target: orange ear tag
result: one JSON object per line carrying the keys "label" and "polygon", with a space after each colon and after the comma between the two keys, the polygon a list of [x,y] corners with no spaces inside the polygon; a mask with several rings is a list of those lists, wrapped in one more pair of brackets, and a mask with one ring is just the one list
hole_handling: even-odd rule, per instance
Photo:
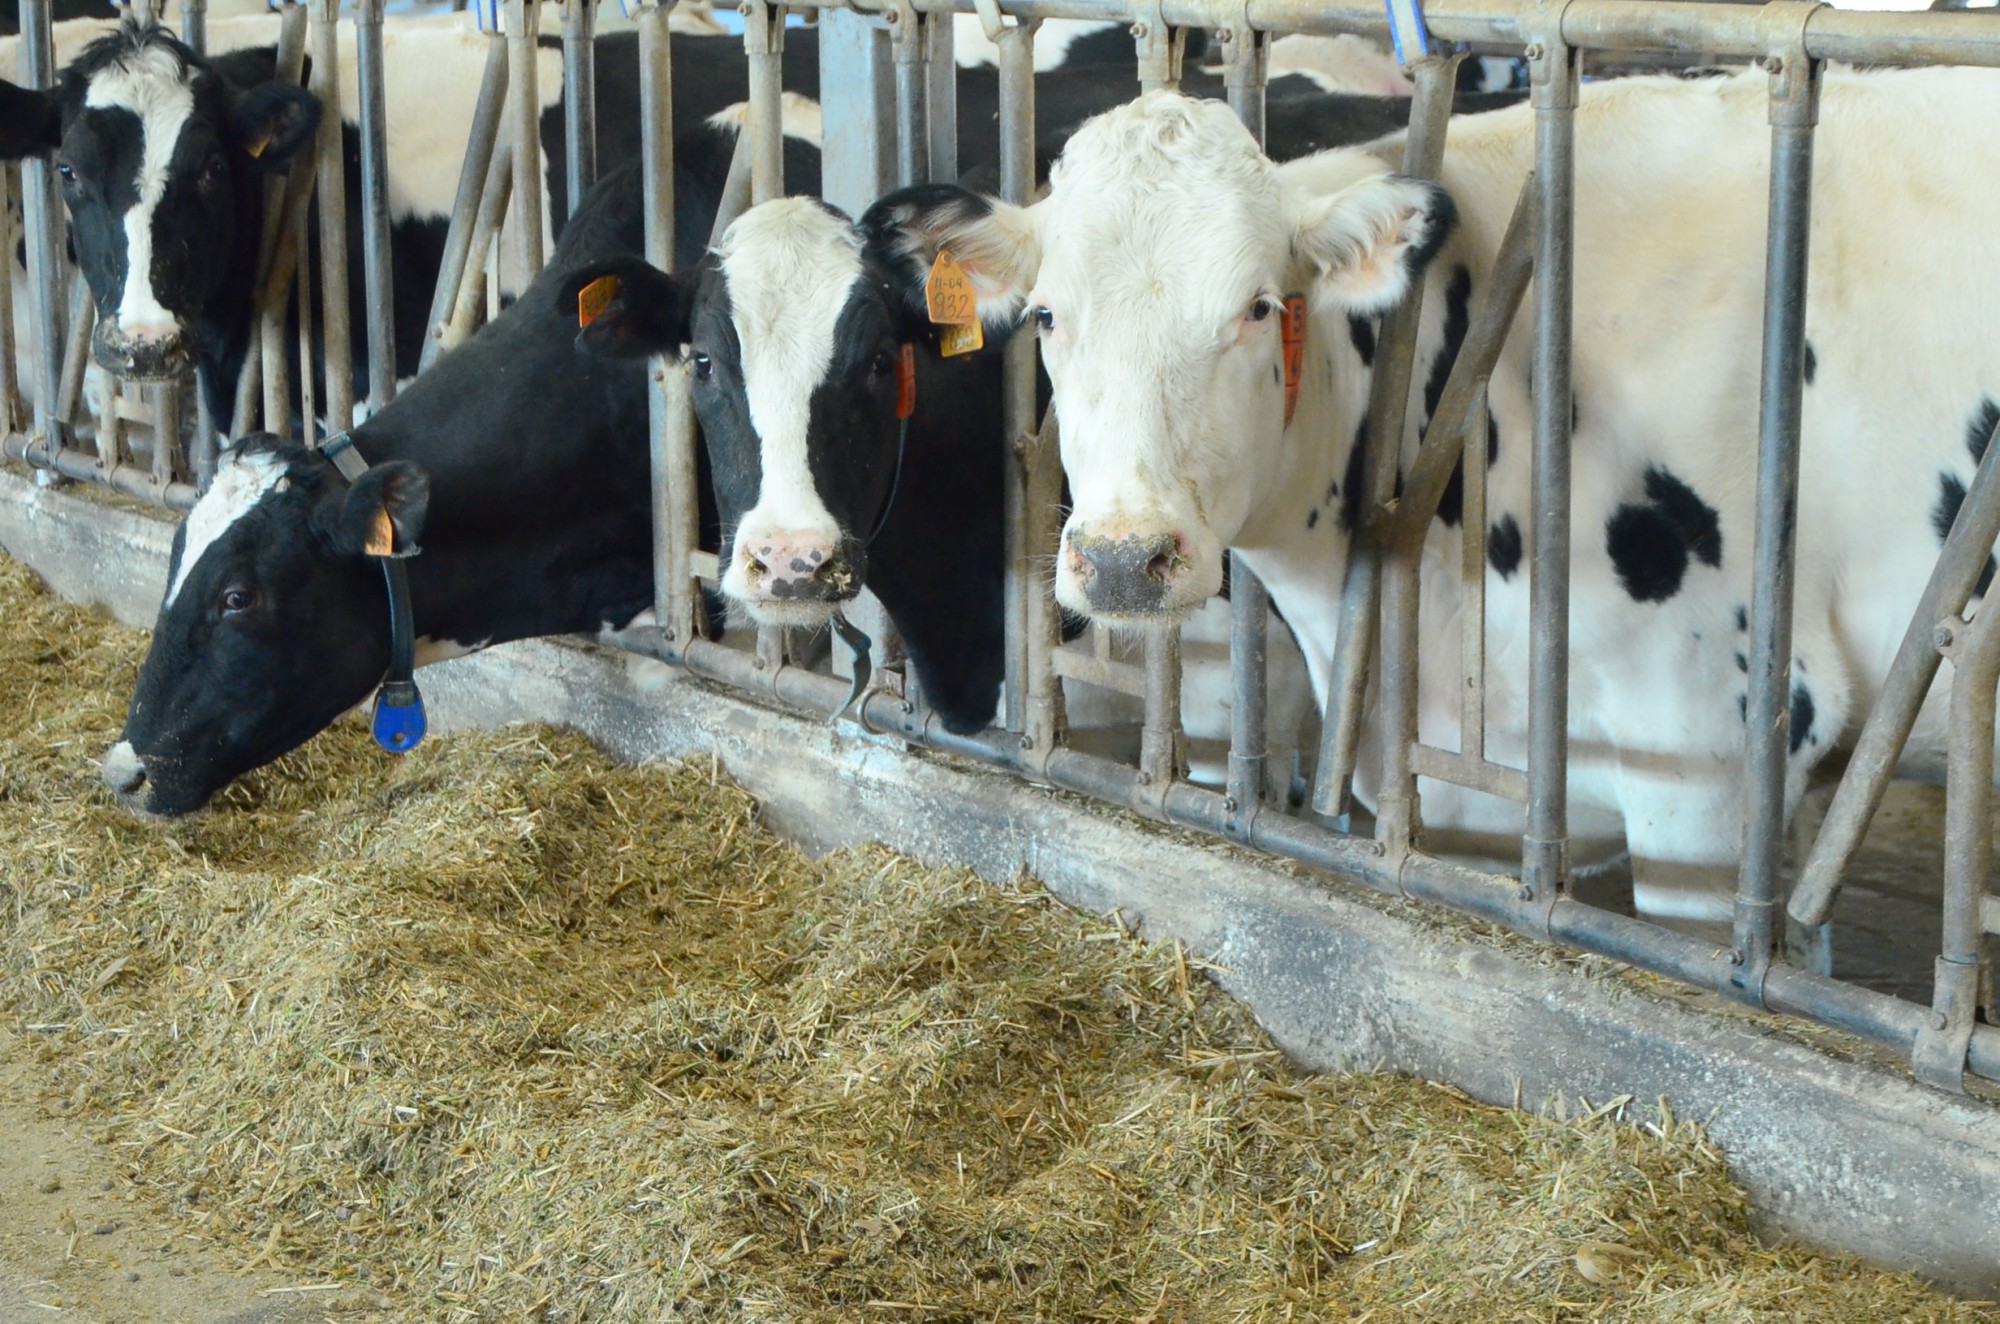
{"label": "orange ear tag", "polygon": [[907,420],[914,414],[917,388],[914,345],[905,342],[902,346],[897,368],[898,384],[898,396],[897,415],[900,420]]}
{"label": "orange ear tag", "polygon": [[947,326],[978,325],[977,299],[970,277],[949,249],[940,249],[926,280],[926,295],[929,318],[935,324]]}
{"label": "orange ear tag", "polygon": [[269,145],[270,138],[268,135],[246,145],[247,154],[254,159],[260,158]]}
{"label": "orange ear tag", "polygon": [[377,508],[364,549],[367,555],[375,557],[390,557],[394,551],[394,534],[393,523],[387,509]]}
{"label": "orange ear tag", "polygon": [[1284,425],[1289,428],[1295,414],[1303,373],[1303,365],[1307,320],[1306,299],[1301,295],[1290,295],[1285,298],[1281,334],[1285,381],[1285,400]]}
{"label": "orange ear tag", "polygon": [[580,328],[588,327],[609,305],[617,296],[621,288],[619,278],[613,275],[606,275],[591,282],[580,290],[578,296],[578,322]]}

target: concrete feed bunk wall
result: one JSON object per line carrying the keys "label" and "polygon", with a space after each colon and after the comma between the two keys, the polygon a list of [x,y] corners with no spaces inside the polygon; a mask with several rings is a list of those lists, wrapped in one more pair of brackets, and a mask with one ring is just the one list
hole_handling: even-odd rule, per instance
{"label": "concrete feed bunk wall", "polygon": [[[2000,1111],[1981,1099],[1945,1097],[1812,1031],[1812,1047],[1789,1021],[1752,1016],[1595,961],[1552,960],[1548,950],[1480,934],[1436,911],[1403,905],[978,770],[767,709],[702,683],[679,680],[640,693],[619,656],[558,641],[513,645],[427,670],[421,677],[436,727],[493,726],[531,717],[571,724],[625,759],[713,757],[763,803],[771,824],[818,850],[875,839],[929,863],[966,865],[993,879],[1027,870],[1080,910],[1118,913],[1153,937],[1181,939],[1300,1062],[1313,1068],[1388,1067],[1451,1083],[1490,1103],[1664,1101],[1681,1117],[1705,1121],[1773,1230],[1919,1271],[1958,1290],[1993,1295],[2000,1277]],[[47,491],[13,469],[0,473],[0,548],[39,571],[64,597],[102,604],[128,623],[150,624],[163,584],[173,525],[160,516],[74,488]]]}

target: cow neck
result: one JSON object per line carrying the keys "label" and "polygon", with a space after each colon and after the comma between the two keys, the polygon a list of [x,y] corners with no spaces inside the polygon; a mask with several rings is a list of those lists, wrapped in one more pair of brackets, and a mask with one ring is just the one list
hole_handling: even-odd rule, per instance
{"label": "cow neck", "polygon": [[[238,381],[247,363],[251,329],[255,316],[256,264],[266,211],[265,178],[245,162],[236,174],[236,235],[249,238],[233,245],[230,265],[213,296],[194,318],[198,357],[204,372],[211,415],[226,429],[233,418]],[[301,263],[316,254],[300,254]]]}
{"label": "cow neck", "polygon": [[893,619],[932,706],[965,722],[990,719],[1004,663],[1002,593],[1005,556],[1002,433],[991,421],[999,417],[1000,377],[997,355],[948,363],[926,346],[915,351],[918,386],[915,411],[905,424],[896,494],[867,555],[865,579]]}

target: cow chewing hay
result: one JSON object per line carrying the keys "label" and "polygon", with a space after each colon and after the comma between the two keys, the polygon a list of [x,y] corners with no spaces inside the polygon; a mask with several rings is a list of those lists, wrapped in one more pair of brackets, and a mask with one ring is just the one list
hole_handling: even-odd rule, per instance
{"label": "cow chewing hay", "polygon": [[33,1044],[54,1105],[87,1124],[187,1231],[348,1291],[338,1299],[392,1319],[731,1319],[1372,1320],[1970,1320],[1987,1317],[1905,1278],[1752,1238],[1743,1199],[1699,1130],[1660,1114],[1650,1127],[1502,1112],[1406,1077],[1302,1075],[1180,954],[1062,909],[1029,883],[1002,889],[865,848],[814,863],[761,827],[754,802],[703,766],[620,768],[575,736],[532,726],[448,737],[389,761],[352,720],[226,790],[214,812],[160,829],[133,822],[99,785],[89,759],[113,741],[144,639],[45,594],[22,568],[0,558],[0,802],[0,1006]]}

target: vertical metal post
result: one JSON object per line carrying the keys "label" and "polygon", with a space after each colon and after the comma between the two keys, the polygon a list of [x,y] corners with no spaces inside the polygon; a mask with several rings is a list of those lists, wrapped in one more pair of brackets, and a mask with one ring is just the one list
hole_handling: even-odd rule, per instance
{"label": "vertical metal post", "polygon": [[[831,204],[856,217],[896,184],[895,149],[888,127],[895,123],[893,82],[888,34],[871,17],[847,10],[826,10],[821,13],[818,32],[823,123],[822,194]],[[955,178],[955,171],[938,177]]]}
{"label": "vertical metal post", "polygon": [[596,150],[594,37],[596,0],[565,0],[563,36],[567,214],[573,217],[597,175]]}
{"label": "vertical metal post", "polygon": [[1148,630],[1145,640],[1144,662],[1145,672],[1144,717],[1141,734],[1140,776],[1155,804],[1164,797],[1170,784],[1182,774],[1183,752],[1181,712],[1182,642],[1178,623],[1170,623]]}
{"label": "vertical metal post", "polygon": [[67,333],[61,361],[61,372],[56,416],[67,424],[74,424],[90,355],[90,346],[95,316],[92,295],[81,270],[73,267],[69,273]]}
{"label": "vertical metal post", "polygon": [[[58,411],[60,362],[53,348],[62,342],[58,282],[61,260],[58,232],[61,204],[55,183],[53,160],[45,155],[22,160],[24,226],[26,234],[31,333],[39,350],[34,359],[38,377],[34,383],[34,424],[48,468],[37,467],[37,484],[52,485],[59,481],[53,466],[63,443],[63,428]],[[31,88],[50,88],[55,78],[50,0],[23,0],[20,6],[23,83]]]}
{"label": "vertical metal post", "polygon": [[[17,346],[14,331],[14,282],[11,278],[0,282],[0,434],[10,434],[22,426],[17,374]],[[15,252],[13,213],[14,182],[19,169],[11,163],[0,163],[0,255]]]}
{"label": "vertical metal post", "polygon": [[370,413],[378,412],[394,399],[397,381],[394,303],[386,172],[388,125],[384,79],[383,24],[384,0],[354,0],[359,105],[361,218],[367,317]]}
{"label": "vertical metal post", "polygon": [[[667,641],[682,646],[697,635],[699,595],[692,562],[698,531],[698,502],[694,420],[687,367],[675,355],[652,359],[649,371],[649,441],[654,543],[655,615]],[[662,271],[674,268],[675,239],[671,40],[665,7],[649,2],[638,11],[642,135],[641,154],[645,208],[645,256]]]}
{"label": "vertical metal post", "polygon": [[[193,433],[189,441],[187,458],[190,477],[201,490],[206,491],[214,472],[218,447],[216,425],[209,397],[210,373],[206,367],[197,363],[194,381],[195,417]],[[181,0],[181,37],[190,49],[200,55],[206,55],[207,0]]]}
{"label": "vertical metal post", "polygon": [[[1268,631],[1268,595],[1256,574],[1240,553],[1230,552],[1230,651],[1232,690],[1230,748],[1225,792],[1225,832],[1233,839],[1245,841],[1261,806],[1267,749]],[[1225,80],[1230,107],[1262,146],[1264,142],[1268,35],[1241,23],[1228,30]]]}
{"label": "vertical metal post", "polygon": [[782,56],[784,39],[784,7],[761,0],[747,0],[743,7],[745,48],[749,74],[749,105],[745,131],[751,139],[752,205],[783,196]]}
{"label": "vertical metal post", "polygon": [[338,0],[310,0],[311,87],[323,105],[318,141],[317,181],[322,305],[322,352],[326,390],[326,427],[330,435],[352,427],[354,399],[352,377],[353,362],[348,273],[348,247],[339,71]]}
{"label": "vertical metal post", "polygon": [[513,147],[512,219],[521,280],[530,280],[542,267],[545,252],[542,219],[542,170],[539,131],[540,110],[538,92],[537,42],[539,31],[539,0],[507,0],[506,14],[509,61],[509,137]]}
{"label": "vertical metal post", "polygon": [[481,196],[468,250],[467,264],[461,279],[458,295],[443,341],[445,348],[460,343],[476,331],[486,316],[489,256],[495,247],[495,238],[503,226],[513,187],[513,149],[511,144],[503,141],[496,147]]}
{"label": "vertical metal post", "polygon": [[[1421,657],[1419,648],[1421,539],[1414,545],[1389,545],[1382,571],[1381,626],[1381,774],[1376,837],[1393,856],[1408,852],[1420,823],[1410,748],[1417,738]],[[1409,67],[1415,86],[1411,139],[1423,132],[1425,150],[1436,154],[1429,175],[1439,174],[1458,61],[1456,56],[1422,56]],[[1409,376],[1405,371],[1399,384],[1401,389],[1379,431],[1371,414],[1369,464],[1382,461],[1397,469],[1406,423]],[[1394,317],[1410,316],[1413,326],[1420,317],[1422,289],[1394,313]],[[1379,509],[1387,499],[1380,488],[1375,488],[1375,505]],[[1383,542],[1391,541],[1388,521],[1383,521]],[[1443,420],[1433,420],[1433,426],[1451,426]],[[1394,477],[1386,497],[1393,498]]]}
{"label": "vertical metal post", "polygon": [[[1389,528],[1383,510],[1393,497],[1407,409],[1423,295],[1421,281],[1383,319],[1369,390],[1360,521],[1351,536],[1344,577],[1337,635],[1322,712],[1322,737],[1312,801],[1314,812],[1330,817],[1344,814],[1358,751],[1370,663],[1375,649],[1381,598],[1381,566]],[[1416,67],[1420,82],[1413,98],[1410,127],[1405,140],[1403,174],[1435,179],[1442,169],[1445,130],[1453,92],[1448,66],[1442,72],[1425,60]]]}
{"label": "vertical metal post", "polygon": [[167,486],[176,479],[174,459],[179,443],[179,386],[173,382],[145,387],[145,393],[149,407],[152,446],[150,470],[150,483],[155,501],[163,505]]}
{"label": "vertical metal post", "polygon": [[[1046,544],[1038,534],[1051,514],[1042,495],[1050,463],[1046,436],[1037,431],[1036,378],[1038,343],[1032,335],[1017,335],[1005,347],[1003,369],[1003,432],[1008,441],[1004,486],[1007,560],[1004,593],[1006,652],[1006,722],[1028,748],[1045,753],[1053,746],[1057,727],[1049,625],[1053,613],[1041,583],[1039,555]],[[1038,22],[988,29],[998,51],[1000,178],[1002,198],[1019,206],[1030,203],[1036,182],[1034,43]]]}
{"label": "vertical metal post", "polygon": [[497,32],[490,37],[466,154],[460,173],[419,364],[420,371],[428,368],[446,344],[446,333],[473,250],[472,240],[481,201],[493,165],[508,83],[507,47],[503,36]]}
{"label": "vertical metal post", "polygon": [[954,23],[951,15],[933,15],[927,19],[928,45],[928,69],[927,110],[929,129],[929,179],[949,182],[958,178],[956,65],[955,60]]}
{"label": "vertical metal post", "polygon": [[205,55],[207,51],[206,33],[207,11],[207,0],[181,0],[181,37],[185,44],[197,54]]}
{"label": "vertical metal post", "polygon": [[1549,24],[1541,41],[1530,47],[1531,100],[1535,108],[1535,171],[1539,191],[1531,381],[1534,416],[1531,492],[1532,547],[1529,570],[1530,616],[1527,808],[1523,863],[1524,900],[1535,902],[1545,916],[1566,882],[1568,863],[1567,784],[1569,669],[1569,630],[1573,273],[1574,120],[1581,70],[1576,51],[1561,40],[1558,24]]}
{"label": "vertical metal post", "polygon": [[1775,909],[1781,895],[1789,744],[1795,513],[1798,481],[1814,130],[1817,121],[1820,68],[1799,48],[1782,56],[1771,79],[1772,142],[1751,612],[1745,772],[1747,803],[1742,870],[1737,889],[1730,984],[1746,1001],[1761,1005],[1763,982],[1771,960]]}
{"label": "vertical metal post", "polygon": [[931,20],[904,0],[888,13],[891,24],[896,86],[898,183],[904,187],[930,180],[930,74]]}

